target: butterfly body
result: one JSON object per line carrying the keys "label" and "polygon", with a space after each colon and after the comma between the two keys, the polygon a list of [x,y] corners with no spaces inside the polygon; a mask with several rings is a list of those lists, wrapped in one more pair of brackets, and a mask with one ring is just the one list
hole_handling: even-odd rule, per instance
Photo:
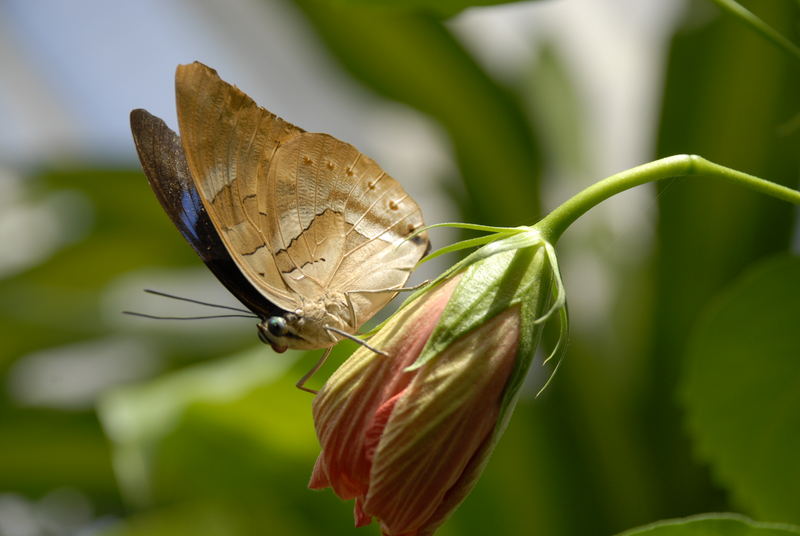
{"label": "butterfly body", "polygon": [[262,320],[259,324],[259,329],[278,352],[282,348],[308,349],[323,348],[335,345],[339,339],[335,337],[332,328],[354,334],[358,329],[350,318],[345,296],[327,294],[314,301],[306,301],[299,309],[279,315],[285,320],[285,328],[276,328],[270,329],[270,321],[273,317]]}
{"label": "butterfly body", "polygon": [[180,138],[159,119],[140,109],[131,113],[131,123],[140,159],[156,195],[178,229],[224,285],[261,319],[258,325],[259,337],[277,351],[331,347],[345,334],[353,334],[395,295],[429,246],[426,234],[411,235],[423,225],[420,209],[407,193],[372,160],[350,145],[326,134],[306,132],[261,108],[239,89],[221,80],[215,71],[199,63],[178,66],[176,84]]}

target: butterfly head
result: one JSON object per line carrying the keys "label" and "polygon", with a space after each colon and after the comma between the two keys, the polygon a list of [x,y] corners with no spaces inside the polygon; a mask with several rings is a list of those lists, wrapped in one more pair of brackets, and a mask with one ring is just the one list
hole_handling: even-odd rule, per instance
{"label": "butterfly head", "polygon": [[292,341],[298,337],[293,333],[296,320],[296,315],[287,312],[284,316],[271,316],[263,320],[257,325],[259,338],[263,343],[268,344],[278,353],[283,353],[291,346],[293,346]]}
{"label": "butterfly head", "polygon": [[276,352],[281,353],[290,348],[304,350],[326,348],[335,345],[341,338],[335,335],[336,331],[350,333],[356,328],[351,325],[343,297],[331,296],[329,292],[317,300],[305,302],[302,308],[298,308],[292,311],[284,311],[268,316],[264,316],[258,324],[258,334],[261,341],[271,346]]}

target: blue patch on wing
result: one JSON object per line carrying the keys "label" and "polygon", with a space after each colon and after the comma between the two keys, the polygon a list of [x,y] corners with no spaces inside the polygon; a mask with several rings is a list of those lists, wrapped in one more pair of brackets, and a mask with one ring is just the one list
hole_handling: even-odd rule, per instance
{"label": "blue patch on wing", "polygon": [[183,225],[182,229],[184,230],[185,238],[195,245],[199,246],[201,241],[201,231],[198,230],[198,226],[203,220],[202,216],[204,215],[205,211],[197,191],[193,188],[182,190],[181,201],[181,207],[180,218]]}

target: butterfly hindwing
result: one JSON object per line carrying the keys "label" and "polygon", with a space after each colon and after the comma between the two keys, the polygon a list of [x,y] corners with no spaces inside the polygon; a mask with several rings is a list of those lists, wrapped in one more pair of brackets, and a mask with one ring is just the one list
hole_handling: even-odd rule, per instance
{"label": "butterfly hindwing", "polygon": [[383,171],[373,160],[359,152],[356,148],[327,134],[302,133],[278,148],[266,178],[259,181],[258,199],[264,230],[279,268],[291,288],[302,295],[329,291],[348,293],[356,314],[354,329],[385,305],[396,293],[375,291],[402,287],[416,263],[426,250],[428,242],[425,236],[407,241],[408,236],[423,225],[420,209],[396,181]]}

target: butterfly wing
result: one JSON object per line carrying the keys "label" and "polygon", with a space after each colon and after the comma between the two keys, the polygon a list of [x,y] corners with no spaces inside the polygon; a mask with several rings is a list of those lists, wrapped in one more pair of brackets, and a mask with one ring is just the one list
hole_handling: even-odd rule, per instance
{"label": "butterfly wing", "polygon": [[426,235],[409,236],[423,225],[421,211],[413,199],[371,159],[352,146],[326,134],[302,133],[278,147],[265,178],[258,181],[258,200],[261,225],[280,271],[291,288],[300,295],[320,295],[326,292],[346,293],[355,313],[350,326],[355,330],[387,303],[397,292],[374,292],[402,287],[419,259],[424,255],[429,245]]}
{"label": "butterfly wing", "polygon": [[282,314],[281,310],[262,296],[243,276],[225,247],[207,214],[191,178],[179,137],[160,119],[141,109],[131,111],[131,127],[138,154],[143,168],[154,193],[174,224],[215,276],[245,305],[255,313],[263,317],[267,317]]}
{"label": "butterfly wing", "polygon": [[179,66],[176,73],[176,92],[178,117],[184,153],[198,192],[210,218],[225,246],[247,280],[271,301],[283,309],[292,310],[300,305],[300,298],[284,281],[259,226],[260,217],[256,200],[259,175],[270,168],[274,153],[281,144],[300,134],[302,130],[286,122],[259,106],[239,89],[221,80],[215,70],[196,62],[192,64]]}
{"label": "butterfly wing", "polygon": [[288,311],[301,306],[304,300],[322,300],[330,292],[346,294],[357,317],[346,323],[355,330],[395,295],[389,290],[401,287],[429,245],[426,235],[406,238],[423,224],[419,206],[377,164],[351,146],[328,135],[307,133],[260,107],[237,88],[221,80],[215,71],[197,62],[179,67],[176,76],[178,117],[186,159],[199,194],[222,241],[248,280],[273,302]]}

